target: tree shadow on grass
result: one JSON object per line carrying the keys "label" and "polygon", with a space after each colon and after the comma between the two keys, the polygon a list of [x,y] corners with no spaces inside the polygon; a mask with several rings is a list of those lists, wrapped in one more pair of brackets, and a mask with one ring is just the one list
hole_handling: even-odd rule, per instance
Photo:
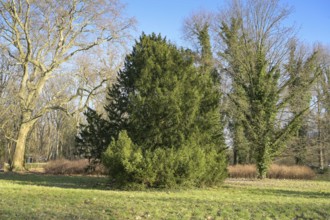
{"label": "tree shadow on grass", "polygon": [[261,189],[259,190],[254,190],[253,193],[263,195],[271,195],[288,197],[303,198],[318,198],[322,199],[322,198],[326,199],[330,198],[330,193],[326,192],[308,191],[292,190],[274,189]]}
{"label": "tree shadow on grass", "polygon": [[74,176],[52,175],[40,174],[26,173],[22,173],[6,172],[4,173],[0,173],[0,180],[7,180],[17,184],[26,185],[44,186],[51,187],[67,188],[80,189],[98,189],[102,190],[109,189],[108,182],[108,177],[82,176]]}
{"label": "tree shadow on grass", "polygon": [[70,210],[66,210],[59,212],[55,208],[53,211],[33,212],[35,211],[25,210],[21,210],[15,209],[15,212],[14,212],[10,210],[1,210],[0,215],[0,219],[24,219],[28,220],[29,219],[33,220],[54,219],[98,219],[96,218],[105,219],[110,219],[108,220],[116,219],[112,212],[102,213],[102,216],[95,216],[99,214],[99,213],[94,214],[91,216],[87,216],[82,213],[80,214],[76,213],[72,213]]}

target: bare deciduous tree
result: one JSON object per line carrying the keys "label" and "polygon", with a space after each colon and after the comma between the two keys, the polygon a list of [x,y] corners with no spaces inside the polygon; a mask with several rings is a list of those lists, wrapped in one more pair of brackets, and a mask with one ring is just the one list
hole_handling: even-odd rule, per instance
{"label": "bare deciduous tree", "polygon": [[29,133],[38,119],[50,110],[59,109],[65,109],[65,105],[75,97],[62,98],[60,93],[47,103],[40,104],[39,99],[42,92],[48,80],[56,75],[60,69],[71,68],[67,64],[76,54],[87,51],[105,42],[115,41],[126,37],[127,31],[131,26],[134,20],[126,19],[122,16],[123,5],[118,0],[49,0],[45,1],[25,0],[0,0],[0,44],[6,54],[14,60],[21,70],[20,75],[18,97],[20,109],[20,123],[17,136],[15,153],[13,159],[13,167],[18,170],[23,168],[26,140]]}
{"label": "bare deciduous tree", "polygon": [[320,54],[319,58],[320,66],[322,73],[317,82],[315,88],[315,93],[316,107],[314,110],[315,130],[314,134],[316,134],[316,148],[319,165],[319,169],[323,171],[328,163],[330,162],[329,160],[330,138],[329,139],[330,128],[329,124],[330,120],[330,54],[329,49],[323,46],[319,46]]}

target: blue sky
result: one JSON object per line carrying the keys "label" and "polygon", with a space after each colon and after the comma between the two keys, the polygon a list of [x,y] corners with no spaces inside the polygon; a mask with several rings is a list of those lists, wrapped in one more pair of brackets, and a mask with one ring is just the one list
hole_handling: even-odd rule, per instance
{"label": "blue sky", "polygon": [[[138,22],[137,27],[137,37],[143,31],[148,34],[153,32],[161,34],[179,45],[184,45],[184,42],[181,38],[182,34],[181,30],[184,18],[188,17],[193,12],[200,10],[206,10],[215,11],[221,8],[225,1],[223,0],[123,0],[123,2],[127,4],[127,14],[136,18]],[[295,24],[299,30],[298,35],[299,39],[311,45],[316,42],[320,42],[329,46],[330,46],[330,0],[280,0],[285,4],[292,6],[294,10],[287,21],[290,24]]]}

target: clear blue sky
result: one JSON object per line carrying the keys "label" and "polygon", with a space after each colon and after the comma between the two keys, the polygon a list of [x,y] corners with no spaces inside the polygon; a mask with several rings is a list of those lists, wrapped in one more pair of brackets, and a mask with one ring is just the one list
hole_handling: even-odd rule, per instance
{"label": "clear blue sky", "polygon": [[[225,1],[223,0],[123,0],[123,2],[127,4],[127,14],[136,18],[138,22],[137,27],[137,37],[143,31],[148,34],[153,32],[161,34],[179,45],[185,45],[181,38],[182,34],[181,30],[184,18],[188,17],[191,13],[201,9],[206,10],[215,11],[221,8]],[[285,4],[292,6],[294,10],[288,20],[289,24],[295,24],[298,28],[298,38],[307,43],[312,44],[316,42],[320,42],[329,46],[330,46],[330,0],[280,0]]]}

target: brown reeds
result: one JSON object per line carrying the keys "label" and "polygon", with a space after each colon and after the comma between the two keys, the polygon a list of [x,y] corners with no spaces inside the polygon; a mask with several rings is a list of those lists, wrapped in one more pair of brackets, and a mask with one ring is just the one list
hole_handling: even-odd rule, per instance
{"label": "brown reeds", "polygon": [[229,177],[234,178],[255,178],[257,177],[256,166],[254,165],[235,165],[233,166],[229,166],[228,169]]}
{"label": "brown reeds", "polygon": [[55,160],[48,162],[44,169],[46,174],[53,174],[57,175],[60,174],[64,175],[81,174],[85,174],[87,166],[89,165],[88,160],[84,159],[78,160],[72,160],[58,159],[60,160]]}
{"label": "brown reeds", "polygon": [[270,171],[267,176],[268,178],[279,179],[312,179],[316,176],[315,175],[314,171],[310,168],[306,166],[300,166],[294,165],[296,166],[291,166],[279,165],[273,164],[270,169]]}
{"label": "brown reeds", "polygon": [[[270,169],[267,175],[267,178],[278,179],[312,179],[316,176],[315,175],[314,171],[310,168],[306,166],[292,166],[278,165],[274,164],[272,165],[271,165]],[[229,166],[228,169],[229,177],[232,178],[257,178],[257,173],[256,166],[254,165],[236,165],[234,166]]]}

